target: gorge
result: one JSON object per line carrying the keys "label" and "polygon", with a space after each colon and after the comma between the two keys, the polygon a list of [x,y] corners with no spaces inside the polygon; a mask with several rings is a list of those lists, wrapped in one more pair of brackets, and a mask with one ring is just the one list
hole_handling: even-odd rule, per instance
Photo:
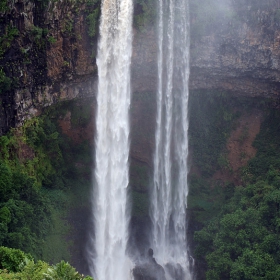
{"label": "gorge", "polygon": [[[189,187],[188,209],[189,223],[187,234],[191,255],[195,256],[195,279],[251,279],[262,276],[266,279],[276,279],[279,247],[278,213],[279,163],[279,96],[279,1],[230,0],[226,1],[199,0],[190,2],[190,40],[189,149],[190,172],[188,177]],[[38,259],[43,259],[54,263],[61,259],[69,260],[80,272],[89,273],[84,249],[87,245],[88,223],[91,215],[89,205],[91,169],[94,163],[90,157],[95,129],[97,80],[96,49],[100,1],[14,1],[1,11],[1,82],[1,109],[0,113],[1,139],[1,174],[7,174],[1,177],[1,245],[18,248],[31,253]],[[150,237],[147,232],[150,226],[148,194],[153,180],[153,155],[155,148],[157,77],[157,57],[156,8],[151,0],[135,0],[134,4],[132,61],[131,68],[131,149],[129,155],[129,192],[132,199],[129,243],[131,250],[146,255],[150,246]],[[32,227],[29,220],[33,212],[41,213],[41,226]],[[22,225],[18,217],[25,217]],[[269,275],[264,266],[269,268]]]}

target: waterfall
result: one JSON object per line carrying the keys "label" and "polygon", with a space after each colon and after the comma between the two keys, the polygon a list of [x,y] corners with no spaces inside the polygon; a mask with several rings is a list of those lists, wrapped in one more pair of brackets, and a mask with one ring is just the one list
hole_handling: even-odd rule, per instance
{"label": "waterfall", "polygon": [[167,279],[175,279],[174,274],[174,270],[180,270],[183,275],[183,279],[191,279],[189,267],[189,260],[186,236],[186,214],[188,187],[187,177],[188,169],[187,161],[188,153],[188,99],[189,93],[188,89],[189,69],[189,21],[188,0],[158,0],[158,79],[157,102],[157,114],[155,144],[153,187],[151,193],[151,198],[152,244],[156,261],[165,268]]}
{"label": "waterfall", "polygon": [[90,268],[93,275],[99,280],[124,280],[131,279],[130,274],[131,265],[126,253],[126,249],[128,237],[128,228],[129,216],[127,212],[128,164],[129,148],[129,117],[130,95],[130,68],[132,48],[132,22],[133,0],[103,0],[100,27],[100,37],[98,48],[97,62],[99,79],[98,84],[97,110],[96,121],[96,135],[95,144],[96,148],[95,163],[95,188],[93,200],[94,226],[95,230],[94,253],[95,257],[90,261],[95,264]]}

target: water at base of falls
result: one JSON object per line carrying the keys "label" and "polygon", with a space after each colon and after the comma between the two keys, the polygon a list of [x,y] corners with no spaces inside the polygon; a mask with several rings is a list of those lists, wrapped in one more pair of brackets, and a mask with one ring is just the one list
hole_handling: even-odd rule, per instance
{"label": "water at base of falls", "polygon": [[97,280],[126,280],[131,279],[131,263],[126,254],[126,249],[128,237],[128,227],[129,217],[127,206],[128,168],[129,144],[129,117],[130,95],[130,68],[132,41],[132,20],[133,0],[102,0],[100,31],[97,60],[99,80],[98,87],[95,147],[96,145],[95,168],[95,186],[92,199],[95,231],[94,248],[90,254],[90,267],[91,273]]}
{"label": "water at base of falls", "polygon": [[186,235],[186,215],[188,188],[187,176],[188,172],[187,158],[188,156],[188,99],[189,93],[188,89],[189,69],[189,27],[188,0],[158,0],[158,11],[159,15],[158,26],[158,81],[157,104],[157,116],[155,144],[153,188],[151,192],[151,218],[153,226],[152,231],[151,245],[154,251],[154,256],[157,262],[164,268],[167,279],[176,279],[173,273],[180,273],[179,279],[190,280],[191,276]]}

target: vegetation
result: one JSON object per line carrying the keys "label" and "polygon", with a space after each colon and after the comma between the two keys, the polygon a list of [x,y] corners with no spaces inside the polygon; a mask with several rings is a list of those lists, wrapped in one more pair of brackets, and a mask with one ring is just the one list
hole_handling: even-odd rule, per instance
{"label": "vegetation", "polygon": [[[69,229],[65,220],[67,209],[76,207],[87,201],[85,191],[90,185],[84,178],[90,178],[90,167],[76,167],[74,157],[82,163],[84,159],[88,164],[89,146],[84,143],[74,143],[66,135],[62,134],[57,122],[59,116],[71,109],[71,102],[62,104],[59,109],[48,109],[44,115],[26,121],[22,128],[11,130],[9,134],[0,137],[0,245],[19,249],[31,253],[37,259],[43,259],[54,262],[62,258],[66,260],[70,258],[65,239]],[[76,157],[75,152],[80,153],[80,157]],[[57,246],[56,250],[52,250],[55,243]],[[75,190],[79,184],[79,193]]]}
{"label": "vegetation", "polygon": [[58,280],[62,279],[69,280],[94,280],[88,276],[85,277],[77,272],[68,262],[62,261],[54,265],[50,265],[46,262],[40,261],[35,262],[31,255],[26,254],[22,251],[17,249],[13,249],[5,247],[0,247],[0,280],[12,279],[29,280],[29,279],[36,280]]}
{"label": "vegetation", "polygon": [[156,15],[156,2],[152,0],[136,0],[134,6],[135,4],[135,7],[134,26],[139,30],[143,32],[144,31],[155,24],[157,16]]}
{"label": "vegetation", "polygon": [[0,13],[4,13],[5,12],[9,9],[8,5],[8,1],[6,0],[1,0],[0,3]]}
{"label": "vegetation", "polygon": [[[206,105],[200,103],[202,109],[210,119],[210,123],[216,127],[215,132],[216,136],[212,136],[207,129],[211,127],[207,124],[197,123],[197,117],[201,118],[198,107],[194,107],[196,112],[193,122],[202,127],[196,128],[190,124],[191,132],[191,137],[196,137],[190,141],[194,147],[194,160],[203,171],[203,176],[193,174],[190,179],[190,187],[189,206],[195,219],[203,228],[195,234],[195,241],[197,242],[196,255],[199,260],[206,262],[207,266],[206,279],[251,279],[279,279],[280,267],[280,244],[279,240],[280,228],[280,182],[279,159],[280,146],[278,140],[280,136],[279,125],[280,117],[279,110],[269,109],[266,119],[262,123],[261,130],[254,143],[257,150],[256,156],[250,160],[247,166],[243,168],[243,185],[236,187],[230,183],[220,183],[206,178],[213,173],[210,167],[205,169],[210,161],[213,168],[217,170],[217,155],[219,154],[214,145],[224,142],[217,142],[217,135],[229,134],[225,123],[219,128],[219,118],[212,117],[219,113],[219,101],[229,115],[237,107],[248,106],[248,102],[233,106],[229,98],[216,100],[212,100],[213,106],[207,103],[212,99],[204,98]],[[216,160],[206,157],[201,143],[195,144],[197,137],[201,137],[201,142],[207,141],[210,148]],[[196,157],[197,149],[203,150],[201,155],[207,163],[200,162]],[[204,130],[204,134],[196,132]],[[207,111],[214,109],[215,113]],[[190,104],[194,106],[194,100]],[[232,108],[226,107],[231,104]]]}
{"label": "vegetation", "polygon": [[231,109],[233,105],[236,101],[234,99],[227,97],[224,93],[206,92],[201,92],[197,91],[190,95],[190,115],[191,115],[189,128],[190,140],[190,144],[193,149],[193,158],[194,162],[199,168],[203,176],[207,178],[213,175],[220,165],[226,165],[226,163],[223,159],[223,154],[225,150],[226,141],[235,124],[235,121],[239,115],[238,111],[234,112]]}
{"label": "vegetation", "polygon": [[4,33],[0,38],[0,58],[2,58],[5,52],[10,48],[12,43],[15,38],[15,37],[19,35],[19,30],[11,25],[7,25],[5,28],[5,32]]}
{"label": "vegetation", "polygon": [[0,94],[1,94],[9,90],[10,90],[12,81],[11,80],[9,77],[7,77],[3,69],[1,67],[0,72]]}
{"label": "vegetation", "polygon": [[87,3],[87,5],[90,11],[88,15],[87,14],[88,32],[89,36],[92,38],[96,36],[98,27],[98,23],[97,25],[100,15],[100,0],[88,0]]}
{"label": "vegetation", "polygon": [[234,195],[223,207],[221,213],[209,222],[205,228],[196,234],[195,238],[199,245],[196,251],[199,257],[205,256],[208,266],[207,279],[261,279],[275,279],[279,276],[280,268],[279,262],[280,258],[279,248],[280,249],[279,235],[280,223],[279,208],[280,204],[279,175],[279,171],[271,170],[269,173],[275,183],[269,183],[266,181],[262,181],[242,187],[236,188]]}

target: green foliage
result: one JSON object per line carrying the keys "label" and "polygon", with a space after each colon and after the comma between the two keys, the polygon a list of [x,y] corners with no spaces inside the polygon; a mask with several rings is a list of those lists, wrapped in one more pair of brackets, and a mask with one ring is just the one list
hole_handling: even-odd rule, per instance
{"label": "green foliage", "polygon": [[24,163],[25,171],[32,177],[33,177],[38,185],[39,186],[43,185],[47,187],[53,187],[56,185],[56,181],[62,173],[64,168],[57,170],[56,168],[63,165],[63,160],[62,156],[61,147],[63,140],[58,134],[56,125],[46,116],[41,118],[34,118],[26,122],[23,127],[23,140],[31,147],[35,150],[35,157],[27,159]]}
{"label": "green foliage", "polygon": [[6,27],[5,25],[5,30],[4,34],[0,37],[0,58],[4,55],[6,51],[10,48],[13,41],[15,37],[19,35],[19,30],[11,25],[7,25]]}
{"label": "green foliage", "polygon": [[[208,269],[206,273],[206,279],[242,279],[246,280],[259,279],[275,279],[279,278],[280,265],[280,243],[279,239],[280,231],[280,184],[279,157],[280,149],[278,140],[280,136],[279,125],[279,112],[271,109],[266,118],[262,123],[261,130],[254,143],[257,150],[256,157],[250,161],[246,171],[251,173],[245,186],[236,187],[232,196],[225,197],[225,200],[217,199],[218,202],[223,202],[220,206],[220,211],[216,212],[212,219],[207,218],[206,226],[200,231],[195,233],[195,239],[198,244],[196,252],[198,258],[206,258]],[[225,193],[226,188],[223,188],[220,193]]]}
{"label": "green foliage", "polygon": [[278,110],[271,110],[266,118],[263,122],[261,126],[261,132],[258,134],[254,143],[254,147],[257,149],[257,153],[256,157],[252,159],[249,163],[248,168],[249,173],[252,175],[255,181],[259,178],[264,178],[265,174],[269,174],[268,171],[274,169],[278,169],[280,165],[280,148],[279,141],[280,133],[279,128],[280,114]]}
{"label": "green foliage", "polygon": [[57,41],[54,37],[50,36],[49,36],[47,40],[48,40],[48,42],[52,44],[56,42]]}
{"label": "green foliage", "polygon": [[92,52],[91,57],[94,58],[95,58],[96,54],[97,40],[98,28],[98,24],[101,13],[101,1],[99,0],[88,0],[86,1],[87,7],[87,14],[86,18],[87,26],[87,32],[89,36],[91,39]]}
{"label": "green foliage", "polygon": [[38,244],[46,235],[49,231],[51,220],[51,204],[48,198],[44,197],[40,191],[36,189],[33,179],[24,174],[12,171],[2,163],[2,167],[4,166],[5,170],[2,168],[3,173],[1,173],[1,187],[0,185],[2,195],[0,201],[0,213],[1,221],[0,225],[1,231],[0,245],[19,248],[28,252],[32,252],[38,257],[41,253]]}
{"label": "green foliage", "polygon": [[45,45],[46,41],[46,37],[49,31],[47,30],[49,29],[39,27],[34,25],[30,31],[30,35],[31,40],[35,42],[35,43],[39,48],[43,48]]}
{"label": "green foliage", "polygon": [[1,246],[0,249],[0,269],[6,269],[11,272],[17,272],[21,270],[28,262],[32,260],[32,259],[31,255],[27,254],[20,250],[16,249],[9,248]]}
{"label": "green foliage", "polygon": [[220,184],[216,182],[215,185],[214,183],[194,174],[189,177],[189,188],[190,188],[188,196],[188,207],[191,211],[193,217],[198,223],[204,224],[208,222],[213,217],[217,216],[225,203],[232,197],[234,190],[234,186],[231,184]]}
{"label": "green foliage", "polygon": [[149,27],[153,26],[155,22],[156,18],[156,1],[150,0],[136,0],[135,7],[136,13],[134,17],[134,25],[138,30],[143,31],[144,31]]}
{"label": "green foliage", "polygon": [[64,22],[64,26],[62,32],[63,32],[69,36],[71,36],[73,33],[73,19],[68,16],[68,17],[65,18]]}
{"label": "green foliage", "polygon": [[280,216],[279,211],[280,202],[279,197],[279,189],[264,182],[260,182],[254,185],[250,185],[245,188],[241,187],[236,189],[234,196],[225,206],[218,219],[211,221],[206,228],[195,234],[195,238],[199,245],[196,251],[198,256],[206,256],[208,266],[207,279],[261,279],[257,277],[266,277],[263,279],[274,279],[271,275],[277,275],[280,269],[279,262],[280,258],[279,225],[279,220]]}
{"label": "green foliage", "polygon": [[98,7],[95,9],[94,9],[92,13],[89,13],[89,14],[86,19],[87,19],[88,29],[88,33],[91,38],[95,37],[97,32],[98,25],[98,21],[100,14],[100,8]]}
{"label": "green foliage", "polygon": [[12,81],[11,80],[9,77],[8,78],[2,68],[0,68],[0,94],[1,94],[9,90],[10,90]]}
{"label": "green foliage", "polygon": [[53,266],[52,269],[48,269],[47,273],[45,275],[45,279],[48,280],[60,279],[62,278],[66,280],[77,280],[81,279],[81,278],[78,272],[68,263],[64,261],[61,261],[61,262]]}
{"label": "green foliage", "polygon": [[[52,217],[52,202],[42,192],[41,186],[55,188],[62,175],[63,169],[55,170],[62,162],[61,150],[58,144],[63,142],[58,136],[55,125],[46,117],[42,117],[27,121],[20,132],[14,130],[8,135],[0,137],[1,152],[0,157],[0,212],[2,219],[0,225],[1,236],[0,241],[0,245],[19,248],[27,252],[31,252],[38,258],[42,253],[40,244],[50,230]],[[21,154],[22,147],[28,150],[31,155],[26,158],[18,159],[18,154]],[[28,144],[30,148],[26,148]]]}
{"label": "green foliage", "polygon": [[0,137],[0,245],[22,249],[26,252],[30,252],[37,259],[42,258],[49,261],[56,262],[62,259],[69,260],[70,256],[68,249],[70,241],[64,237],[69,234],[69,226],[66,219],[69,210],[87,203],[91,175],[91,147],[88,141],[72,142],[70,138],[61,132],[58,122],[67,112],[71,112],[72,127],[88,124],[91,116],[89,102],[85,102],[85,106],[76,101],[62,103],[46,109],[43,115],[26,121],[22,127],[11,131],[7,135]]}
{"label": "green foliage", "polygon": [[208,177],[212,176],[219,166],[223,168],[228,168],[228,164],[224,155],[226,142],[230,132],[234,126],[234,122],[238,116],[238,112],[233,112],[232,110],[235,100],[220,93],[210,92],[198,92],[193,92],[190,96],[190,116],[191,114],[189,129],[190,141],[190,145],[193,149],[193,164],[198,166],[203,176]]}
{"label": "green foliage", "polygon": [[32,31],[31,29],[31,34],[33,35],[35,40],[40,40],[42,38],[43,34],[43,29],[37,26],[33,26]]}
{"label": "green foliage", "polygon": [[0,13],[3,13],[7,11],[8,9],[9,11],[8,1],[6,0],[0,0]]}
{"label": "green foliage", "polygon": [[35,262],[34,261],[31,256],[21,251],[16,249],[12,249],[4,247],[0,247],[0,279],[3,280],[7,279],[34,280],[62,280],[84,280],[82,279],[90,280],[94,279],[88,276],[85,277],[77,272],[68,262],[62,261],[56,264],[51,266],[45,262],[41,261]]}

